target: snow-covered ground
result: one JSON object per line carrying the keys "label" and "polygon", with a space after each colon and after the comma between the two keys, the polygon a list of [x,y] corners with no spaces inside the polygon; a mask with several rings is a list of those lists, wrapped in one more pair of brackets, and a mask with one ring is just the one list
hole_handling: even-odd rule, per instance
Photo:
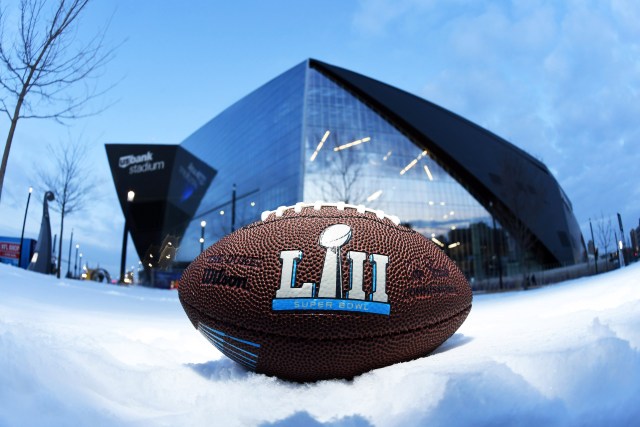
{"label": "snow-covered ground", "polygon": [[530,291],[476,296],[471,314],[458,332],[431,356],[367,373],[349,381],[326,381],[310,384],[294,384],[246,371],[223,356],[192,327],[179,303],[176,292],[134,287],[128,288],[85,282],[59,280],[0,264],[0,426],[299,426],[529,425],[620,426],[640,423],[640,263],[618,271]]}

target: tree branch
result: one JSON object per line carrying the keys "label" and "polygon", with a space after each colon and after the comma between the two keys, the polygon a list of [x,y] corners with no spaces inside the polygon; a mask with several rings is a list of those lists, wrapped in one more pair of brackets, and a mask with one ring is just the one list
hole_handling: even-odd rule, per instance
{"label": "tree branch", "polygon": [[[110,90],[113,86],[100,90],[86,86],[82,94],[63,95],[81,83],[100,77],[104,66],[113,58],[115,49],[105,49],[104,44],[107,26],[75,50],[75,35],[80,18],[90,0],[20,0],[18,29],[10,32],[14,38],[13,43],[6,43],[6,10],[0,10],[0,89],[1,109],[9,118],[11,122],[0,167],[0,196],[2,189],[10,149],[19,119],[24,118],[54,119],[59,122],[89,116],[105,110],[108,106],[86,113],[81,113],[88,103]],[[47,6],[52,3],[56,3],[51,9]]]}

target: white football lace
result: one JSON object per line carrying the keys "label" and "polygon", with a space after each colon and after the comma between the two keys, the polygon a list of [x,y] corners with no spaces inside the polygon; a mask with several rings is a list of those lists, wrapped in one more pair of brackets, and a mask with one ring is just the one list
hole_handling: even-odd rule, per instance
{"label": "white football lace", "polygon": [[335,207],[339,210],[342,211],[346,209],[355,209],[358,213],[363,214],[366,212],[370,212],[376,215],[378,219],[386,218],[393,222],[396,226],[400,224],[400,219],[396,216],[386,214],[381,210],[376,210],[368,208],[362,205],[353,205],[342,202],[334,203],[329,203],[318,201],[314,203],[304,203],[300,202],[295,204],[294,206],[281,206],[273,211],[264,211],[261,215],[261,220],[265,221],[271,213],[275,213],[275,217],[282,217],[285,211],[288,210],[293,209],[295,213],[301,213],[303,208],[312,208],[315,210],[319,210],[323,207]]}

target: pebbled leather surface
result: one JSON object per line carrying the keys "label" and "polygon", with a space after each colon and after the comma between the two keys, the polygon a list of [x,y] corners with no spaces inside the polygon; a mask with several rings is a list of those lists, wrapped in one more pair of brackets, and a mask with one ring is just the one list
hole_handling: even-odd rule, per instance
{"label": "pebbled leather surface", "polygon": [[[360,213],[353,209],[340,210],[334,206],[324,206],[317,210],[307,206],[297,213],[292,209],[270,214],[266,219],[237,230],[204,251],[185,271],[180,281],[179,296],[184,308],[195,327],[201,322],[231,335],[261,344],[257,371],[299,381],[326,378],[349,377],[373,368],[412,359],[429,353],[455,332],[470,312],[472,297],[470,286],[458,268],[438,247],[417,232],[395,224],[386,217],[380,218],[371,212]],[[346,224],[352,229],[352,237],[341,249],[342,293],[349,291],[349,263],[346,255],[350,250],[389,256],[386,271],[386,289],[390,311],[388,316],[368,313],[335,311],[272,311],[272,302],[280,285],[282,271],[281,250],[302,250],[302,257],[297,265],[296,286],[306,282],[320,283],[327,249],[319,245],[319,237],[326,228],[335,224]],[[366,295],[371,294],[372,269],[365,266],[363,283]]]}

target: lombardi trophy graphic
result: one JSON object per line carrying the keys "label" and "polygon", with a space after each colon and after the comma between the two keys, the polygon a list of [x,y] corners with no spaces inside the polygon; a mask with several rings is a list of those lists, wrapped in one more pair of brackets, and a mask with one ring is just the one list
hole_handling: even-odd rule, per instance
{"label": "lombardi trophy graphic", "polygon": [[319,244],[327,249],[320,285],[319,297],[332,298],[343,298],[342,291],[341,246],[347,243],[351,238],[352,233],[350,226],[343,224],[335,224],[324,230],[319,239]]}

